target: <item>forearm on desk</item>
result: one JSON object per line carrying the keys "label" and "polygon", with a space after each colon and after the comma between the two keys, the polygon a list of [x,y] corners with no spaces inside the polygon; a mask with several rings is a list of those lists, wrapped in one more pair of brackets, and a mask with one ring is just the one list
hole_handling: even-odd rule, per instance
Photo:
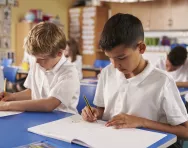
{"label": "forearm on desk", "polygon": [[177,87],[188,87],[188,82],[176,82]]}
{"label": "forearm on desk", "polygon": [[27,100],[31,100],[31,89],[27,89],[25,90],[20,92],[14,93],[12,94],[15,101]]}
{"label": "forearm on desk", "polygon": [[143,123],[143,127],[146,128],[154,130],[156,130],[160,131],[174,134],[178,136],[179,138],[184,139],[188,139],[188,122],[186,122],[180,125],[174,126],[158,122],[153,121],[146,119],[144,119]]}
{"label": "forearm on desk", "polygon": [[46,112],[50,112],[52,111],[60,105],[61,103],[58,99],[51,97],[46,99],[31,100],[15,101],[13,101],[7,102],[7,108],[4,110],[15,111],[31,111]]}

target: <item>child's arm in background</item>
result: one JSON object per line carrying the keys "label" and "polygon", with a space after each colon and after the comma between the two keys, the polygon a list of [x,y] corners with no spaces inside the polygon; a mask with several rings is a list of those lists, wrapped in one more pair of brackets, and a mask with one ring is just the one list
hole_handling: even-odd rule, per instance
{"label": "child's arm in background", "polygon": [[188,87],[188,82],[176,82],[177,87]]}
{"label": "child's arm in background", "polygon": [[0,93],[0,100],[5,101],[16,101],[27,100],[31,100],[31,89],[26,89],[26,90],[19,92],[15,93],[11,93],[5,92]]}
{"label": "child's arm in background", "polygon": [[53,97],[48,97],[50,98],[43,99],[31,100],[15,101],[11,101],[5,102],[1,101],[0,104],[0,110],[7,111],[33,111],[46,112],[50,112],[54,110],[56,108],[61,104],[61,101]]}

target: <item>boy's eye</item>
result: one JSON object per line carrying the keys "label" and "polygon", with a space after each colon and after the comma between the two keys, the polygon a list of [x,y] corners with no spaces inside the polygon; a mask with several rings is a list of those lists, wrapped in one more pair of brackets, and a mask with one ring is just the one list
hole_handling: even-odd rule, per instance
{"label": "boy's eye", "polygon": [[41,61],[45,61],[47,59],[38,59]]}
{"label": "boy's eye", "polygon": [[127,57],[120,57],[122,58],[118,58],[119,60],[123,60]]}

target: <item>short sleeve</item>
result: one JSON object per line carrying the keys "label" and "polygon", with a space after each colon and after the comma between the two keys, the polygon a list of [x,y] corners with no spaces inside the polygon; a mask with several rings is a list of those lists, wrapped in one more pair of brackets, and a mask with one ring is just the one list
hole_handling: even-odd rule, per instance
{"label": "short sleeve", "polygon": [[27,89],[31,89],[32,85],[32,79],[31,81],[32,77],[32,70],[31,71],[30,69],[27,77],[24,83],[24,87],[29,88]]}
{"label": "short sleeve", "polygon": [[172,80],[170,80],[169,84],[165,86],[164,87],[164,97],[161,103],[162,107],[162,109],[164,112],[166,116],[167,120],[168,123],[172,125],[178,125],[183,123],[187,121],[188,119],[187,112],[184,104],[180,96],[180,94],[174,81]]}
{"label": "short sleeve", "polygon": [[96,90],[95,96],[93,104],[97,106],[98,107],[105,107],[104,100],[104,78],[105,74],[103,70],[100,75]]}
{"label": "short sleeve", "polygon": [[70,72],[65,75],[59,77],[57,81],[57,82],[54,87],[50,90],[49,97],[54,97],[61,101],[61,103],[67,107],[71,105],[70,104],[74,102],[78,102],[78,100],[80,89],[80,84],[78,76],[76,72],[76,68],[75,71]]}
{"label": "short sleeve", "polygon": [[74,62],[77,70],[78,72],[79,78],[80,80],[83,79],[82,68],[82,57],[81,56],[77,56],[77,60]]}

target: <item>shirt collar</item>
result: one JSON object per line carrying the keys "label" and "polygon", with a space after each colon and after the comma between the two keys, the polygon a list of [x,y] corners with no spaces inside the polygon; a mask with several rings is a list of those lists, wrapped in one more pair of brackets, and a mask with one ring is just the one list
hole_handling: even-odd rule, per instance
{"label": "shirt collar", "polygon": [[147,61],[147,65],[143,71],[137,75],[131,78],[127,79],[126,78],[122,72],[120,72],[117,68],[116,71],[117,81],[119,81],[119,83],[131,83],[135,85],[137,85],[141,83],[151,72],[154,68],[154,67],[151,63]]}
{"label": "shirt collar", "polygon": [[67,59],[63,54],[61,58],[56,65],[50,70],[46,70],[38,64],[39,68],[44,72],[46,73],[50,72],[54,74],[58,71],[61,66],[66,63]]}

